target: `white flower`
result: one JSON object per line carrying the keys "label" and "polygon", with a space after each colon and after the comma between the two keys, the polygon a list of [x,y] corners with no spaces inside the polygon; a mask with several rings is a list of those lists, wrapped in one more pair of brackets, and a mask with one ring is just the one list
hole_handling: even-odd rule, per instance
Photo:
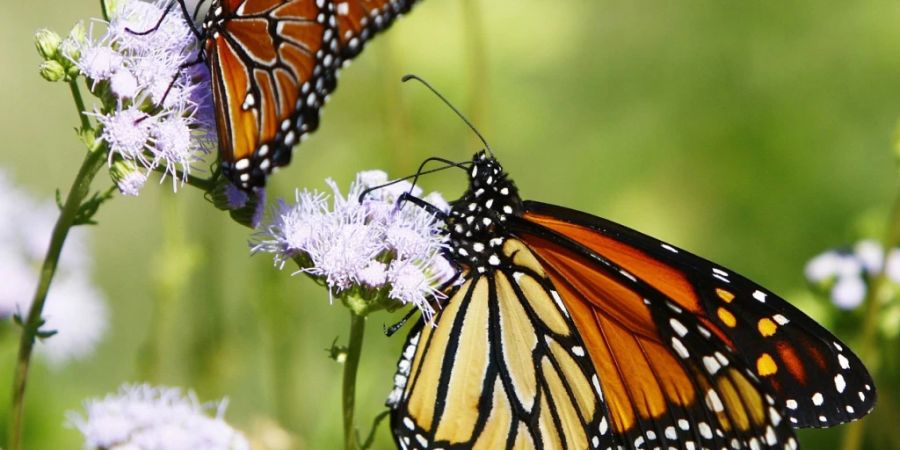
{"label": "white flower", "polygon": [[86,415],[69,412],[68,423],[78,429],[84,436],[86,449],[121,450],[249,450],[249,444],[244,436],[223,421],[226,401],[204,405],[199,402],[192,391],[185,395],[178,388],[156,387],[145,385],[124,385],[116,395],[109,395],[102,399],[92,399],[85,402]]}
{"label": "white flower", "polygon": [[866,294],[867,288],[866,283],[859,277],[843,277],[838,279],[831,291],[832,300],[837,307],[848,310],[857,308],[862,302]]}
{"label": "white flower", "polygon": [[45,323],[41,330],[54,330],[56,334],[46,339],[42,339],[37,347],[38,353],[44,355],[52,366],[59,367],[72,360],[82,359],[92,352],[108,328],[108,318],[109,314],[106,304],[99,299],[103,298],[102,294],[83,277],[63,275],[54,280],[48,293],[43,313]]}
{"label": "white flower", "polygon": [[806,263],[805,270],[805,276],[810,282],[819,283],[832,277],[836,274],[837,268],[840,263],[841,255],[834,251],[829,251],[816,256]]}
{"label": "white flower", "polygon": [[127,160],[136,160],[146,167],[149,163],[143,152],[148,149],[148,141],[150,137],[150,132],[156,119],[142,111],[137,107],[133,106],[108,115],[96,115],[97,119],[103,126],[101,137],[109,145],[110,153],[110,161],[116,153]]}
{"label": "white flower", "polygon": [[887,260],[885,266],[885,274],[892,282],[896,284],[900,284],[900,249],[894,248],[888,254]]}
{"label": "white flower", "polygon": [[332,192],[330,206],[326,194],[297,190],[294,205],[279,200],[270,223],[255,238],[251,251],[273,253],[276,265],[281,268],[289,259],[298,258],[304,262],[300,271],[323,281],[329,288],[331,294],[340,294],[358,287],[366,289],[387,287],[388,297],[402,302],[417,305],[429,319],[434,312],[432,300],[444,298],[438,287],[456,273],[441,253],[446,244],[441,222],[430,213],[410,202],[398,208],[396,201],[403,192],[422,193],[408,184],[397,189],[379,189],[369,192],[360,203],[360,194],[370,187],[387,183],[387,174],[381,171],[360,172],[345,197],[333,180],[327,180]]}
{"label": "white flower", "polygon": [[862,303],[867,293],[870,281],[883,271],[890,282],[900,285],[900,249],[891,249],[886,258],[881,244],[873,240],[863,240],[854,245],[852,251],[842,250],[830,250],[814,257],[807,264],[805,270],[806,277],[810,282],[826,289],[834,304],[841,309],[854,309]]}
{"label": "white flower", "polygon": [[[54,335],[39,341],[35,352],[43,355],[53,366],[58,367],[71,360],[80,359],[91,353],[102,337],[108,325],[108,314],[102,293],[89,282],[91,264],[86,243],[87,229],[77,228],[71,230],[59,262],[56,275],[47,296],[42,318],[46,320],[40,331],[56,331]],[[0,319],[7,319],[14,314],[27,315],[37,286],[39,266],[44,256],[59,209],[51,202],[41,202],[12,185],[0,170],[0,215],[7,220],[0,221],[0,271],[3,275],[3,281],[0,285]]]}
{"label": "white flower", "polygon": [[[110,166],[118,159],[136,162],[148,172],[162,166],[164,174],[172,176],[174,190],[183,184],[195,164],[215,146],[215,124],[208,70],[204,64],[196,64],[199,46],[191,29],[177,6],[167,12],[170,0],[147,2],[136,0],[120,0],[102,36],[94,40],[94,25],[101,25],[99,21],[92,24],[88,39],[80,41],[69,38],[62,47],[66,55],[92,83],[93,88],[97,90],[100,81],[109,80],[108,90],[115,102],[90,113],[102,126],[101,140],[109,146]],[[121,191],[135,196],[144,183],[134,177],[126,186],[119,185]],[[110,97],[102,92],[94,92],[102,98]]]}

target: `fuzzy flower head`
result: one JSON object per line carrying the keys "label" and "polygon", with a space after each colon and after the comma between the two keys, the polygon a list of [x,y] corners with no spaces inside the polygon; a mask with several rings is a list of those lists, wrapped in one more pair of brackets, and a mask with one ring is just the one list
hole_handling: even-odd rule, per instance
{"label": "fuzzy flower head", "polygon": [[863,301],[868,291],[871,280],[883,272],[888,280],[895,285],[900,285],[900,248],[891,249],[886,256],[882,245],[872,239],[859,242],[849,249],[830,250],[814,257],[806,265],[805,274],[808,281],[826,292],[838,308],[849,310],[857,308]]}
{"label": "fuzzy flower head", "polygon": [[145,385],[123,385],[118,393],[101,399],[92,399],[85,402],[86,415],[69,412],[68,423],[79,430],[85,438],[85,449],[122,450],[249,450],[250,446],[245,437],[226,423],[223,418],[227,402],[223,401],[211,404],[201,404],[193,392],[183,393],[178,388],[156,387]]}
{"label": "fuzzy flower head", "polygon": [[[108,22],[94,21],[83,36],[69,37],[60,46],[62,56],[88,79],[89,85],[102,104],[88,114],[95,117],[101,127],[100,140],[108,146],[110,165],[122,160],[137,163],[145,173],[161,168],[164,176],[171,176],[176,190],[215,144],[215,126],[208,71],[203,64],[196,64],[199,46],[188,23],[178,7],[169,9],[172,0],[157,0],[150,2],[135,0],[120,0],[116,5]],[[113,178],[122,193],[133,196],[144,184],[135,177],[118,179],[114,173]]]}
{"label": "fuzzy flower head", "polygon": [[[370,192],[360,201],[360,195],[368,188],[387,182],[387,174],[380,171],[360,172],[345,196],[333,180],[327,180],[331,194],[314,191],[296,191],[293,203],[279,201],[273,212],[271,220],[254,239],[251,251],[273,253],[276,265],[281,269],[288,260],[297,260],[303,272],[324,283],[333,296],[351,292],[374,296],[384,294],[390,299],[417,306],[429,319],[434,313],[431,299],[444,297],[438,287],[453,277],[456,272],[442,254],[445,240],[441,222],[430,213],[412,204],[399,207],[397,200],[402,192],[422,193],[408,185],[392,189],[377,189]],[[439,205],[447,205],[437,194],[430,194],[429,198]]]}

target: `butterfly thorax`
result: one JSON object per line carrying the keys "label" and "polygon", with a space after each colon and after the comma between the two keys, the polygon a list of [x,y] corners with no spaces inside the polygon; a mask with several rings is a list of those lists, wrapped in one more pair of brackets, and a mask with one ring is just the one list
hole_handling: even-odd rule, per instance
{"label": "butterfly thorax", "polygon": [[461,198],[452,203],[452,207],[446,221],[450,240],[449,250],[454,259],[483,273],[491,267],[499,266],[504,258],[501,250],[508,234],[507,224],[510,217],[521,214],[523,206],[516,187],[496,159],[482,151],[475,155],[469,174],[469,188]]}

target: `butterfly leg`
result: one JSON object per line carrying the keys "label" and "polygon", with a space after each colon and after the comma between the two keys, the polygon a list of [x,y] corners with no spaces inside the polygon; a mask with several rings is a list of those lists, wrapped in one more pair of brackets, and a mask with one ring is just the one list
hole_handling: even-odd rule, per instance
{"label": "butterfly leg", "polygon": [[[162,23],[168,15],[175,3],[170,3],[157,21],[155,25],[147,30],[141,31],[136,31],[128,27],[125,28],[126,32],[132,34],[141,36],[150,34],[158,30]],[[183,4],[183,0],[178,1]]]}
{"label": "butterfly leg", "polygon": [[441,220],[447,219],[447,214],[433,205],[424,200],[412,195],[408,192],[404,192],[399,197],[397,201],[397,209],[401,208],[404,202],[408,201],[432,214],[437,218]]}

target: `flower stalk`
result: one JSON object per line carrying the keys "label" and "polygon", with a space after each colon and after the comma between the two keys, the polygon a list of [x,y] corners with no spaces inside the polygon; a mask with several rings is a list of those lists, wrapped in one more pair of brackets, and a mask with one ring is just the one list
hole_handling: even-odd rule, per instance
{"label": "flower stalk", "polygon": [[350,336],[347,348],[346,359],[344,363],[342,398],[345,445],[345,450],[359,450],[359,444],[354,423],[356,379],[362,348],[366,317],[351,308],[350,313]]}
{"label": "flower stalk", "polygon": [[[9,447],[12,450],[22,450],[25,393],[30,363],[35,340],[45,332],[40,329],[43,324],[42,314],[47,294],[56,271],[63,246],[70,230],[76,223],[88,198],[91,183],[98,171],[104,166],[106,154],[105,144],[99,143],[89,150],[73,183],[53,230],[49,247],[43,262],[38,283],[28,315],[22,322],[22,332],[14,377]],[[82,114],[82,121],[86,120]],[[78,92],[76,87],[73,92]]]}
{"label": "flower stalk", "polygon": [[[878,362],[874,360],[876,356],[877,347],[876,343],[879,315],[881,304],[885,296],[890,294],[889,289],[891,284],[884,266],[881,271],[872,279],[870,288],[864,300],[864,313],[861,338],[859,348],[859,356],[867,367],[871,368],[874,377],[878,371]],[[883,244],[883,248],[890,249],[900,245],[900,192],[895,199]],[[846,426],[842,446],[842,450],[860,450],[863,441],[865,421],[857,421]],[[884,258],[882,264],[886,264],[888,259]]]}

